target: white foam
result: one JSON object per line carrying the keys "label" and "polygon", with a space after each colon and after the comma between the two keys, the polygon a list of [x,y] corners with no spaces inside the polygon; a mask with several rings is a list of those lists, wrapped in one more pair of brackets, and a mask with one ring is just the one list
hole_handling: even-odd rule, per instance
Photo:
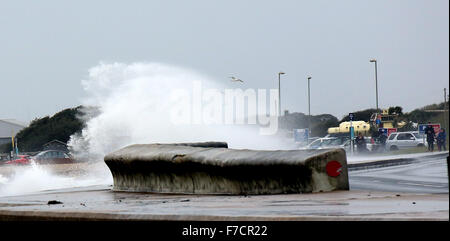
{"label": "white foam", "polygon": [[52,190],[64,188],[79,187],[104,184],[112,184],[112,179],[103,175],[96,177],[89,175],[85,175],[79,176],[75,175],[71,176],[65,175],[59,175],[52,173],[52,172],[47,165],[37,165],[33,163],[31,166],[23,166],[13,169],[14,173],[8,178],[0,176],[0,196],[10,196],[28,194],[46,190]]}
{"label": "white foam", "polygon": [[[88,96],[83,105],[98,106],[100,110],[100,114],[88,120],[81,134],[72,136],[68,144],[78,158],[85,158],[102,160],[105,155],[127,145],[141,143],[164,143],[187,142],[220,141],[228,142],[230,148],[271,149],[287,149],[286,144],[275,136],[261,136],[255,126],[243,125],[210,125],[202,124],[180,125],[175,124],[170,120],[171,115],[170,111],[174,104],[170,97],[170,93],[176,89],[192,90],[194,81],[200,81],[205,88],[224,89],[224,85],[192,70],[155,63],[142,63],[124,64],[120,63],[106,64],[102,63],[89,71],[89,78],[81,82]],[[225,75],[223,81],[230,82]]]}
{"label": "white foam", "polygon": [[[112,184],[112,177],[110,171],[103,162],[103,157],[111,152],[127,145],[139,143],[164,143],[187,142],[222,141],[228,142],[230,148],[267,149],[289,149],[293,147],[293,142],[285,143],[275,136],[260,136],[257,126],[239,125],[207,125],[203,124],[185,125],[174,125],[170,119],[170,110],[174,103],[170,98],[171,91],[178,89],[192,90],[194,81],[201,81],[203,88],[216,89],[222,91],[226,86],[219,81],[229,81],[228,76],[224,76],[224,80],[216,81],[204,75],[188,69],[157,63],[134,63],[130,64],[118,63],[107,64],[102,63],[90,69],[88,78],[81,82],[87,96],[83,101],[83,106],[95,106],[99,108],[99,113],[91,117],[89,111],[86,124],[81,134],[71,136],[68,145],[77,160],[87,161],[100,164],[91,166],[87,175],[79,176],[70,176],[53,173],[44,166],[34,165],[19,169],[9,178],[0,176],[0,196],[17,195],[55,189],[104,184]],[[235,88],[243,88],[241,85]]]}

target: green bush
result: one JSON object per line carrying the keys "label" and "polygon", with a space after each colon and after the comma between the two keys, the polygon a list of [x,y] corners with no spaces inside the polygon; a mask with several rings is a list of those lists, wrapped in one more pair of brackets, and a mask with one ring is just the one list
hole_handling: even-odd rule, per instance
{"label": "green bush", "polygon": [[[83,124],[79,117],[83,115],[81,111],[81,106],[67,109],[57,113],[51,117],[47,116],[40,118],[34,119],[27,128],[25,128],[16,135],[18,142],[19,151],[25,152],[41,151],[44,144],[53,140],[58,140],[63,142],[67,142],[71,135],[82,130]],[[3,152],[8,152],[8,147],[10,149],[11,144],[7,146],[3,145],[0,148]]]}

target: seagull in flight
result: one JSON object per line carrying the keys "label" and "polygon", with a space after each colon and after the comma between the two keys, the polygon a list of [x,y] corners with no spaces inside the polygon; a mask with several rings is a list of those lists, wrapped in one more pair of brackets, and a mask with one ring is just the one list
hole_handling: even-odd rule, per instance
{"label": "seagull in flight", "polygon": [[242,82],[243,84],[244,81],[240,79],[233,76],[230,77],[232,82]]}

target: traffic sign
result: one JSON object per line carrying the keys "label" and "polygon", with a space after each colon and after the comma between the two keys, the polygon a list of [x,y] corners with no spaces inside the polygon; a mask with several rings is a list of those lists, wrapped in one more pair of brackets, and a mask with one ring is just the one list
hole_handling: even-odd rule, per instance
{"label": "traffic sign", "polygon": [[297,142],[301,142],[308,141],[309,135],[309,129],[307,128],[303,129],[295,129],[293,130],[294,134],[294,141]]}
{"label": "traffic sign", "polygon": [[379,128],[378,130],[382,132],[383,132],[383,134],[387,136],[388,138],[390,134],[394,132],[397,132],[397,128]]}
{"label": "traffic sign", "polygon": [[418,129],[419,133],[424,134],[425,132],[426,127],[429,125],[431,125],[433,127],[435,134],[439,133],[440,129],[440,124],[438,123],[436,124],[419,124]]}
{"label": "traffic sign", "polygon": [[352,121],[353,121],[354,117],[354,113],[349,113],[349,120]]}

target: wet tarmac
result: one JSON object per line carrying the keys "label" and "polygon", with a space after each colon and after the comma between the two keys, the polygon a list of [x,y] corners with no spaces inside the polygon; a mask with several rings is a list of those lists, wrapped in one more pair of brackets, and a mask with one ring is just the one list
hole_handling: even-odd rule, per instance
{"label": "wet tarmac", "polygon": [[[195,221],[266,221],[289,220],[301,221],[312,220],[356,220],[449,220],[449,193],[437,193],[429,194],[358,190],[326,192],[322,193],[242,196],[238,195],[184,195],[118,192],[112,190],[112,179],[103,163],[81,163],[72,165],[52,165],[36,167],[10,167],[0,166],[0,174],[4,180],[0,180],[0,189],[14,185],[20,189],[35,184],[34,188],[11,193],[0,193],[0,220],[71,220],[75,221],[86,220],[172,220]],[[102,174],[108,173],[104,179],[90,179]],[[36,180],[49,179],[39,187]],[[54,182],[66,182],[65,186]],[[20,180],[21,175],[28,179]],[[34,180],[30,174],[36,175]]]}
{"label": "wet tarmac", "polygon": [[374,190],[388,192],[421,193],[448,193],[448,176],[446,159],[442,157],[441,158],[420,160],[415,161],[408,164],[400,165],[396,165],[377,168],[350,171],[349,175],[350,189],[353,190]]}
{"label": "wet tarmac", "polygon": [[111,191],[112,186],[92,186],[81,188],[73,188],[20,196],[0,197],[0,220],[151,220],[217,221],[238,221],[317,220],[449,220],[449,194],[415,194],[357,191],[338,191],[323,193],[272,195],[242,196],[212,195],[177,195],[121,192]]}

